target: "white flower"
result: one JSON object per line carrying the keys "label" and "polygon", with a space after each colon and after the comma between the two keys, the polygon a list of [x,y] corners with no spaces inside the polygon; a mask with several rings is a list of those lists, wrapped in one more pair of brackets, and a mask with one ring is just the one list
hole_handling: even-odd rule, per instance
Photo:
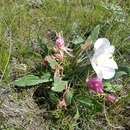
{"label": "white flower", "polygon": [[108,39],[104,38],[99,38],[94,44],[94,54],[92,58],[90,59],[92,66],[96,73],[98,77],[98,78],[103,79],[110,79],[114,77],[115,73],[115,69],[118,69],[117,63],[114,61],[113,56],[113,55],[115,48],[112,44],[111,46],[110,43]]}

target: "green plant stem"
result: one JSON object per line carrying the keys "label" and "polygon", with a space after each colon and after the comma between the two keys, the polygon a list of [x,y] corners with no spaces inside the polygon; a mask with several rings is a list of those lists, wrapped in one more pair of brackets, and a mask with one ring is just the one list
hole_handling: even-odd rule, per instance
{"label": "green plant stem", "polygon": [[1,82],[4,76],[8,66],[10,60],[12,49],[13,42],[12,44],[11,40],[10,38],[9,42],[10,40],[9,45],[10,43],[9,48],[9,54],[7,62],[5,66],[4,70],[0,79],[0,83]]}

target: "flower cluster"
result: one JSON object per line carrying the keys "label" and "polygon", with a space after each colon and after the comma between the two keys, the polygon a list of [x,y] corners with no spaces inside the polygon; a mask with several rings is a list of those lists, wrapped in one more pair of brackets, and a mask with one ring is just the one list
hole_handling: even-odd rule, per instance
{"label": "flower cluster", "polygon": [[[99,38],[94,44],[94,53],[92,57],[90,59],[91,64],[97,76],[93,77],[89,79],[87,78],[86,82],[89,89],[93,92],[99,94],[105,95],[106,100],[111,101],[109,102],[113,102],[117,99],[116,98],[113,94],[105,94],[104,89],[103,80],[109,79],[113,78],[115,74],[115,70],[118,69],[117,63],[114,61],[113,54],[115,49],[113,45],[110,45],[110,43],[108,39],[104,38]],[[59,32],[57,35],[56,33],[54,48],[53,47],[54,53],[52,57],[53,58],[59,61],[63,61],[64,59],[65,54],[67,54],[72,57],[74,56],[71,53],[72,51],[73,50],[65,46],[65,42],[63,37]],[[59,74],[59,70],[56,69],[55,72],[55,74]],[[45,59],[44,64],[47,64],[46,60]],[[59,102],[62,103],[62,102],[63,101]],[[48,59],[47,57],[46,59]],[[64,101],[63,102],[64,104]]]}
{"label": "flower cluster", "polygon": [[[116,63],[113,58],[113,54],[115,49],[114,46],[110,45],[110,43],[108,39],[104,38],[100,38],[95,42],[94,47],[94,54],[92,58],[90,59],[91,63],[91,64],[97,75],[97,77],[96,78],[92,78],[88,80],[88,78],[86,81],[89,88],[91,90],[95,92],[100,94],[104,93],[103,88],[103,79],[110,79],[114,77],[115,73],[115,69],[118,69],[118,67]],[[112,94],[107,95],[106,93],[106,99],[111,102],[114,102],[116,99],[116,97]]]}

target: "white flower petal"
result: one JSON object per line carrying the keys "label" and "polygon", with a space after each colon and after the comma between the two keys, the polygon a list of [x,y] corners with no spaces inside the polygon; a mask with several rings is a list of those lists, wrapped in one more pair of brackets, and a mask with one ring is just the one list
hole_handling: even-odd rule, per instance
{"label": "white flower petal", "polygon": [[110,79],[114,77],[115,73],[115,69],[113,69],[105,67],[100,67],[103,77],[103,79]]}
{"label": "white flower petal", "polygon": [[[111,46],[107,48],[105,50],[103,50],[102,49],[100,50],[98,49],[98,50],[96,50],[95,54],[94,54],[93,59],[95,59],[95,61],[98,65],[101,65],[106,63],[107,64],[106,62],[111,59],[111,60],[115,49],[114,46]],[[114,64],[115,64],[115,63]],[[117,65],[116,65],[117,66]],[[116,68],[117,68],[117,67]]]}
{"label": "white flower petal", "polygon": [[108,39],[104,38],[100,38],[95,42],[94,46],[94,50],[95,52],[91,60],[91,62],[92,66],[96,73],[98,77],[98,78],[103,79],[109,79],[113,77],[114,77],[115,73],[115,69],[118,69],[117,63],[114,61],[113,56],[113,55],[115,48],[112,44],[111,46],[110,43]]}
{"label": "white flower petal", "polygon": [[105,61],[104,62],[104,63],[100,66],[109,68],[114,69],[118,69],[117,63],[115,62],[113,58],[109,59]]}
{"label": "white flower petal", "polygon": [[99,49],[95,50],[94,57],[97,58],[100,56],[107,55],[103,57],[112,57],[113,53],[114,53],[115,47],[114,46],[110,46],[106,47],[108,46],[104,47],[106,46],[101,46]]}
{"label": "white flower petal", "polygon": [[96,64],[94,60],[94,59],[89,60],[91,61],[91,64],[93,68],[96,73],[98,78],[101,79],[102,79],[102,73],[100,69]]}
{"label": "white flower petal", "polygon": [[110,46],[110,43],[108,39],[104,38],[99,38],[94,44],[94,50],[96,50],[100,48],[105,48]]}
{"label": "white flower petal", "polygon": [[110,46],[106,47],[102,46],[100,48],[95,51],[94,56],[95,57],[103,56],[104,54],[104,57],[112,57],[113,53],[114,53],[115,47],[114,46]]}
{"label": "white flower petal", "polygon": [[111,46],[105,48],[105,54],[113,54],[115,50],[115,48],[112,44]]}

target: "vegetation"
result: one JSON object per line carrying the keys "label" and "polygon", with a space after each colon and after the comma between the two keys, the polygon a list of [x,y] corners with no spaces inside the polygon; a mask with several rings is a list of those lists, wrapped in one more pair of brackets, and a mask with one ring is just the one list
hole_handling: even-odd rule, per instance
{"label": "vegetation", "polygon": [[[130,49],[130,0],[114,0],[112,1],[102,0],[26,0],[0,0],[0,129],[5,130],[117,130],[130,130]],[[93,54],[93,47],[96,40],[101,37],[105,37],[110,40],[111,44],[115,46],[114,58],[118,66],[115,77],[109,80],[103,80],[104,92],[103,94],[90,92],[89,86],[86,82],[86,79],[90,80],[95,73],[90,62],[90,58]],[[56,40],[59,35],[63,36],[65,43],[65,49],[69,50],[65,51],[56,50],[55,45]],[[113,93],[117,100],[111,101],[106,100],[106,95]],[[56,54],[61,54],[60,56]]]}

